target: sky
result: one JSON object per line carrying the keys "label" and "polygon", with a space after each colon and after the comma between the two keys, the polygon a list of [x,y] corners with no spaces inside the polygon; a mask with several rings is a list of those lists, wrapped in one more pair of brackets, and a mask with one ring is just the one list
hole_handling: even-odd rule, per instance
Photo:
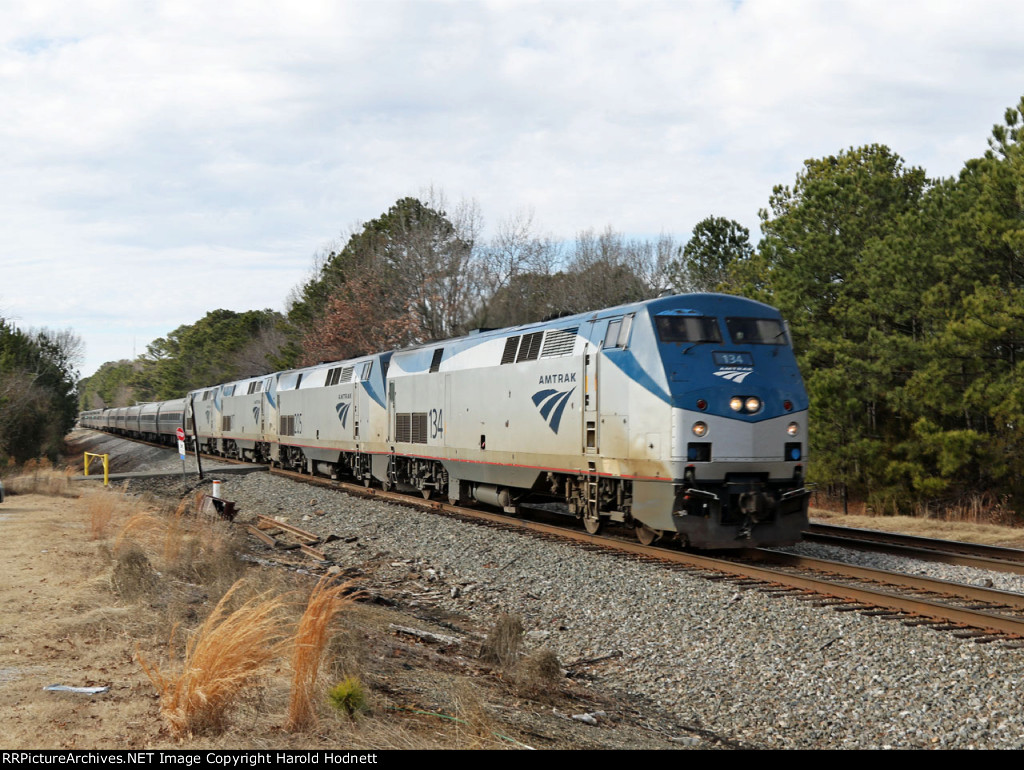
{"label": "sky", "polygon": [[314,256],[403,197],[441,190],[450,202],[473,201],[484,217],[484,237],[507,219],[531,213],[537,234],[570,241],[581,230],[611,228],[636,238],[668,233],[685,243],[696,223],[710,215],[735,219],[759,236],[758,214],[777,184],[792,184],[804,161],[872,143],[883,143],[934,178],[955,175],[967,159],[983,154],[992,127],[1024,94],[1024,2],[907,0],[687,0],[632,2],[368,0],[244,0],[148,2],[144,0],[0,0],[0,316],[26,327],[72,328],[85,342],[84,376],[104,363],[143,354],[148,343],[219,308],[284,310],[289,290],[309,276]]}

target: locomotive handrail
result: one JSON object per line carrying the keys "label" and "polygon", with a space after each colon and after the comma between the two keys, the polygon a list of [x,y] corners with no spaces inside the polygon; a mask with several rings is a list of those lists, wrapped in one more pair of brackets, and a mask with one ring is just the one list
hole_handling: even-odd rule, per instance
{"label": "locomotive handrail", "polygon": [[688,488],[685,492],[685,494],[700,497],[714,501],[719,501],[720,499],[718,495],[709,491],[692,488]]}
{"label": "locomotive handrail", "polygon": [[802,495],[810,495],[811,491],[806,487],[802,487],[798,489],[791,490],[783,494],[780,499],[783,500],[791,499],[791,498]]}

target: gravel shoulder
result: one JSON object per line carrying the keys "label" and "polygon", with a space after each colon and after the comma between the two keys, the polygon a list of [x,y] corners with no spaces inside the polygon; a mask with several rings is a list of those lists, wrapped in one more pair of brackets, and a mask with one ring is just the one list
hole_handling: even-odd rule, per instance
{"label": "gravel shoulder", "polygon": [[[504,611],[523,617],[530,646],[550,648],[597,700],[626,704],[615,719],[629,718],[634,726],[648,724],[657,740],[635,747],[861,748],[1024,748],[1024,651],[993,644],[980,646],[945,634],[766,594],[696,577],[677,570],[489,528],[471,526],[431,514],[290,482],[264,473],[226,480],[223,496],[236,501],[244,519],[259,513],[283,518],[301,527],[340,538],[327,546],[330,558],[423,616],[460,618],[453,625],[485,629]],[[137,483],[137,487],[173,494],[179,479]]]}

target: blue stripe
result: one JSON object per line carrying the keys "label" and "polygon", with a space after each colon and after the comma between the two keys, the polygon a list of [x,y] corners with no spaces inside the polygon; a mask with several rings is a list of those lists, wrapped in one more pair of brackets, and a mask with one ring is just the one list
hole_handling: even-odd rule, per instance
{"label": "blue stripe", "polygon": [[[671,395],[655,381],[646,370],[636,359],[631,351],[622,351],[613,350],[605,352],[605,359],[617,367],[630,379],[666,403],[671,403]],[[663,372],[663,362],[658,358],[657,365],[659,370]]]}
{"label": "blue stripe", "polygon": [[557,434],[559,428],[561,417],[566,406],[569,398],[576,388],[574,388],[559,399],[558,405],[553,414],[550,425],[556,434]]}
{"label": "blue stripe", "polygon": [[377,393],[370,380],[368,380],[361,383],[363,387],[372,400],[376,402],[380,407],[385,408],[385,402],[383,396]]}

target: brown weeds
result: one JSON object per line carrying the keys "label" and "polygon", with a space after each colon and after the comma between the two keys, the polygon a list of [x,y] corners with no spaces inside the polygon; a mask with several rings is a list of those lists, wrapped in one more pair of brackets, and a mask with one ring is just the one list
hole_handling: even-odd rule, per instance
{"label": "brown weeds", "polygon": [[184,516],[184,506],[180,505],[171,514],[165,515],[144,510],[131,515],[120,531],[113,547],[117,552],[134,541],[144,543],[153,554],[160,554],[165,565],[174,565],[179,561],[182,553],[184,539],[190,528]]}
{"label": "brown weeds", "polygon": [[327,632],[333,617],[347,604],[353,602],[353,596],[343,595],[352,588],[350,583],[331,585],[331,576],[324,575],[314,588],[296,630],[292,661],[293,677],[286,729],[290,731],[303,730],[315,723],[316,716],[313,704],[313,698],[325,647],[328,640]]}
{"label": "brown weeds", "polygon": [[227,710],[272,660],[282,653],[280,610],[283,605],[283,599],[263,594],[250,599],[228,615],[227,604],[242,584],[240,580],[224,596],[187,643],[181,672],[176,676],[165,676],[155,665],[151,666],[139,656],[141,666],[161,695],[161,712],[173,735],[178,738],[223,730]]}
{"label": "brown weeds", "polygon": [[111,578],[111,584],[117,594],[123,599],[130,601],[151,596],[158,590],[158,577],[145,553],[136,546],[130,546],[119,551],[116,557]]}
{"label": "brown weeds", "polygon": [[184,499],[175,509],[171,515],[164,521],[163,556],[165,563],[170,564],[176,563],[180,560],[186,527],[184,518],[187,504]]}
{"label": "brown weeds", "polygon": [[524,628],[519,616],[503,613],[498,618],[482,645],[479,657],[484,662],[501,669],[508,669],[514,666],[519,659],[524,633]]}
{"label": "brown weeds", "polygon": [[115,553],[137,541],[150,545],[156,540],[161,539],[166,530],[166,524],[160,517],[148,511],[139,511],[130,516],[118,534],[114,544]]}
{"label": "brown weeds", "polygon": [[115,496],[101,492],[90,495],[86,504],[86,511],[89,518],[89,536],[91,540],[98,540],[104,537],[106,530],[119,507],[119,499]]}
{"label": "brown weeds", "polygon": [[484,693],[467,678],[461,677],[452,682],[452,701],[455,712],[454,725],[454,735],[457,747],[461,749],[493,749],[500,745],[496,735],[498,723],[486,704]]}
{"label": "brown weeds", "polygon": [[33,461],[29,460],[22,468],[20,473],[4,481],[6,491],[11,494],[38,494],[59,497],[76,497],[77,495],[72,489],[70,479],[73,471],[53,468],[48,461]]}
{"label": "brown weeds", "polygon": [[521,659],[514,669],[514,680],[517,691],[534,696],[542,696],[554,692],[563,678],[561,663],[556,654],[552,650],[545,648]]}

